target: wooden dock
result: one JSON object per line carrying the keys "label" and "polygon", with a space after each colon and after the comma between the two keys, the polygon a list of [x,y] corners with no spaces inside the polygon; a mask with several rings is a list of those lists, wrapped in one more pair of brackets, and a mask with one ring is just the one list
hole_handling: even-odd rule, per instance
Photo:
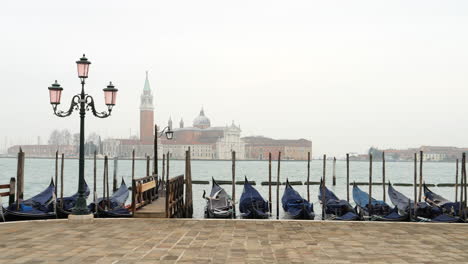
{"label": "wooden dock", "polygon": [[135,210],[134,217],[137,218],[166,218],[166,201],[165,196],[161,196],[163,197],[160,197],[156,200],[152,202],[152,203],[145,206],[136,211]]}

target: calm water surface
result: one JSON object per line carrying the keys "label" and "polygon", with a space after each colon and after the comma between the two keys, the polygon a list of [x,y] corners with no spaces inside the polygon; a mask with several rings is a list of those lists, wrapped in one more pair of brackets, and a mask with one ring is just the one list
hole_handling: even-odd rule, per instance
{"label": "calm water surface", "polygon": [[[26,159],[25,166],[25,199],[43,190],[55,174],[55,159]],[[220,180],[231,180],[231,161],[194,161],[192,163],[192,180],[209,180],[213,177]],[[264,197],[268,200],[268,186],[260,186],[261,181],[268,181],[268,161],[237,161],[236,166],[236,180],[243,180],[245,175],[249,179],[257,182],[256,187]],[[423,169],[424,181],[428,183],[455,183],[455,163],[432,163],[426,162]],[[412,183],[414,171],[413,162],[386,162],[386,180],[395,183]],[[283,183],[287,178],[291,181],[307,181],[307,162],[297,161],[281,161],[280,179]],[[346,161],[337,161],[336,168],[337,186],[331,186],[332,174],[332,162],[327,160],[327,186],[333,190],[340,198],[346,199]],[[64,176],[64,195],[70,195],[76,192],[78,175],[78,160],[66,159],[65,163]],[[369,162],[353,161],[350,164],[350,181],[367,182],[369,177]],[[9,182],[10,177],[16,177],[16,159],[10,158],[0,158],[0,184],[5,184]],[[201,198],[204,189],[209,193],[210,185],[203,185],[193,184],[194,217],[203,218],[204,199]],[[131,182],[131,160],[120,160],[118,164],[118,178],[124,178],[129,186]],[[174,159],[170,164],[170,176],[183,175],[185,166],[184,161]],[[322,174],[322,161],[314,160],[311,164],[311,181],[319,181]],[[97,193],[102,194],[103,160],[97,160]],[[434,191],[439,193],[449,199],[454,200],[454,187],[433,187]],[[315,211],[320,212],[320,206],[318,202],[318,185],[310,185],[311,200],[314,204]],[[373,162],[373,182],[382,182],[382,167],[380,162]],[[92,189],[93,183],[93,160],[86,160],[86,180]],[[146,170],[146,160],[136,160],[136,177],[143,177]],[[382,199],[382,186],[373,185],[373,196],[378,199]],[[409,197],[413,197],[413,187],[398,187],[397,189]],[[305,185],[293,186],[304,198],[307,194],[307,189]],[[276,187],[273,187],[272,200],[274,209],[272,213],[276,214]],[[275,182],[277,175],[277,162],[272,163],[272,177]],[[114,161],[109,161],[109,169],[110,184],[112,184],[113,167]],[[240,197],[243,189],[242,185],[236,185],[236,199]],[[227,192],[231,194],[231,185],[223,185]],[[280,199],[283,192],[284,186],[280,186]],[[366,192],[369,186],[361,186]],[[353,205],[351,191],[350,187],[350,198]],[[284,215],[280,207],[280,216]]]}

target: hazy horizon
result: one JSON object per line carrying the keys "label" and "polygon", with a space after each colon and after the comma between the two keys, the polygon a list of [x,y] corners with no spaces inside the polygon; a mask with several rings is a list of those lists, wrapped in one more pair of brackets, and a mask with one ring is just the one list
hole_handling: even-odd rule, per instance
{"label": "hazy horizon", "polygon": [[203,107],[213,126],[222,126],[235,121],[243,129],[242,136],[259,135],[275,138],[304,138],[312,141],[314,158],[323,154],[341,156],[348,152],[364,153],[371,146],[383,148],[403,148],[430,145],[468,147],[463,133],[468,127],[465,99],[468,95],[468,37],[465,33],[468,25],[468,3],[464,1],[250,1],[141,1],[137,2],[115,1],[81,1],[77,7],[62,1],[6,1],[0,11],[2,62],[0,69],[0,81],[4,95],[0,110],[0,119],[4,124],[0,133],[0,146],[4,145],[5,137],[12,144],[36,143],[38,135],[46,143],[51,130],[68,128],[73,132],[79,131],[79,118],[76,112],[69,118],[59,118],[53,115],[47,88],[56,79],[64,89],[60,109],[68,108],[71,98],[80,88],[75,62],[84,52],[92,63],[86,89],[96,100],[98,110],[105,110],[102,90],[111,80],[119,90],[112,117],[100,120],[88,113],[86,120],[86,134],[96,132],[105,137],[126,137],[137,134],[139,127],[139,102],[147,69],[155,98],[155,122],[164,126],[171,115],[175,128],[182,117],[188,127]]}

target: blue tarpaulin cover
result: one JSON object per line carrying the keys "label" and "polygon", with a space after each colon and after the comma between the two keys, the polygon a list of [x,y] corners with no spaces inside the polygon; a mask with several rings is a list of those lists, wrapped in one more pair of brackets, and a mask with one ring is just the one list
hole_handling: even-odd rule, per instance
{"label": "blue tarpaulin cover", "polygon": [[306,200],[302,198],[298,192],[292,188],[288,181],[287,181],[284,193],[282,197],[282,204],[283,208],[292,218],[299,219],[314,219],[315,216],[313,210],[313,205]]}
{"label": "blue tarpaulin cover", "polygon": [[247,218],[268,218],[269,210],[269,204],[252,185],[248,181],[246,177],[245,179],[243,192],[240,198],[239,207],[242,217]]}
{"label": "blue tarpaulin cover", "polygon": [[325,193],[325,213],[328,215],[332,215],[336,216],[335,220],[347,220],[347,221],[360,219],[359,218],[352,206],[345,200],[341,200],[330,190],[325,186],[324,188],[322,183],[321,185],[320,183],[318,199],[322,203],[322,196],[323,190]]}

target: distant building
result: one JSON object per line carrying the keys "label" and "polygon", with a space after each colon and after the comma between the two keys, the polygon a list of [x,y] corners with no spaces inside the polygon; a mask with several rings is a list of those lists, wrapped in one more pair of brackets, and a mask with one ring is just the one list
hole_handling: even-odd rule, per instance
{"label": "distant building", "polygon": [[[185,158],[185,151],[191,148],[191,159],[207,159],[228,160],[232,158],[232,151],[236,151],[236,159],[240,160],[249,159],[265,159],[269,157],[264,155],[270,150],[273,155],[277,155],[277,151],[281,151],[284,159],[299,160],[303,160],[307,159],[307,152],[311,151],[311,142],[305,139],[295,140],[275,140],[262,137],[250,137],[242,139],[240,126],[235,124],[233,120],[232,125],[218,126],[212,126],[211,121],[205,114],[203,107],[198,116],[195,117],[191,127],[185,126],[184,121],[181,119],[179,123],[179,128],[173,128],[172,116],[168,119],[168,125],[174,133],[173,140],[167,140],[164,136],[158,139],[158,158],[162,158],[163,153],[169,152],[172,158],[177,159],[181,159]],[[154,148],[154,106],[153,93],[150,87],[147,73],[140,101],[140,138],[124,139],[108,139],[103,142],[103,153],[112,156],[131,157],[133,149],[137,157],[143,157],[146,155],[153,156]]]}
{"label": "distant building", "polygon": [[282,159],[289,160],[307,160],[308,152],[312,152],[312,142],[308,140],[304,139],[292,140],[285,140],[283,139],[277,140],[270,138],[258,136],[253,137],[245,137],[241,139],[245,142],[246,156],[247,159],[258,160],[264,160],[268,159],[269,154],[271,151],[273,160],[278,158],[278,153],[281,152]]}
{"label": "distant building", "polygon": [[8,156],[14,156],[18,154],[20,147],[24,153],[25,152],[27,157],[54,157],[57,150],[60,154],[63,153],[66,157],[76,156],[77,147],[73,145],[21,145],[16,145],[8,148]]}
{"label": "distant building", "polygon": [[462,153],[468,151],[468,148],[461,148],[446,146],[422,146],[418,148],[399,149],[389,149],[379,150],[380,152],[383,151],[385,152],[385,156],[387,160],[404,161],[414,160],[414,155],[416,152],[418,160],[420,151],[423,151],[423,161],[452,161],[456,159],[461,159]]}
{"label": "distant building", "polygon": [[[174,132],[174,140],[161,139],[161,148],[164,153],[169,152],[175,158],[185,158],[185,151],[190,147],[193,160],[194,159],[231,159],[231,152],[236,150],[236,159],[245,159],[245,144],[240,138],[241,128],[233,123],[229,126],[212,127],[210,119],[205,115],[203,107],[198,116],[194,119],[192,127],[184,127],[183,121],[181,120],[179,128],[171,128]],[[173,121],[170,119],[168,123],[170,127]]]}
{"label": "distant building", "polygon": [[153,144],[154,136],[154,112],[153,95],[150,86],[148,78],[148,72],[146,72],[146,77],[143,92],[140,99],[140,144]]}

